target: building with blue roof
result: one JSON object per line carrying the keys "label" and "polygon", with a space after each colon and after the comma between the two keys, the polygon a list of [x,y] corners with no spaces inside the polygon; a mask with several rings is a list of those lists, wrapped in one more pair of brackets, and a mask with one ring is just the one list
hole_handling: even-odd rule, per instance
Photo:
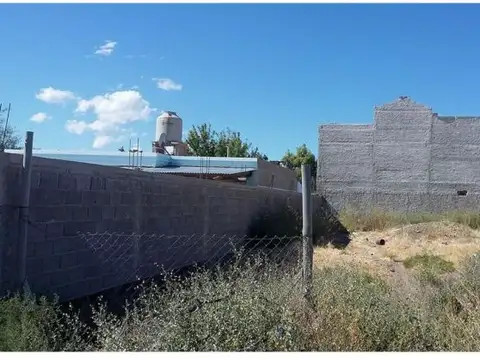
{"label": "building with blue roof", "polygon": [[[299,191],[299,185],[295,172],[272,162],[254,158],[210,157],[186,156],[188,152],[188,147],[182,140],[183,121],[175,111],[164,111],[156,120],[155,139],[152,143],[152,152],[146,152],[140,149],[138,138],[136,147],[132,148],[132,143],[127,151],[122,147],[117,151],[69,151],[33,149],[33,156],[37,157],[70,161],[139,170],[160,175],[167,174],[241,183],[251,186],[263,186],[292,191]],[[22,150],[4,150],[10,153],[22,153]]]}
{"label": "building with blue roof", "polygon": [[[292,191],[298,191],[299,185],[295,172],[271,162],[262,159],[250,158],[215,157],[179,156],[151,152],[107,151],[72,151],[50,150],[33,150],[33,156],[37,157],[85,163],[134,169],[157,174],[169,174],[245,184],[249,186],[263,186]],[[6,152],[22,154],[24,150],[5,150]]]}

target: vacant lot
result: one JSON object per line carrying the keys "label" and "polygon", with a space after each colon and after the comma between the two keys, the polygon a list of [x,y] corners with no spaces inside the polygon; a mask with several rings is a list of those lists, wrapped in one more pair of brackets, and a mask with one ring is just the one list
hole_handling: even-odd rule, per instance
{"label": "vacant lot", "polygon": [[[468,257],[475,253],[480,251],[480,232],[465,225],[447,221],[433,222],[405,225],[379,231],[354,231],[351,235],[351,241],[345,249],[337,249],[332,246],[328,246],[316,249],[314,259],[316,267],[331,267],[341,265],[357,265],[366,270],[373,275],[379,275],[386,279],[404,281],[406,277],[411,277],[414,273],[406,270],[405,261],[416,256],[423,256],[438,257],[453,264],[455,268]],[[376,244],[384,239],[385,245]]]}
{"label": "vacant lot", "polygon": [[165,286],[145,285],[138,299],[130,308],[126,316],[118,317],[108,313],[102,304],[96,305],[93,314],[93,327],[87,328],[72,311],[63,312],[55,304],[17,297],[0,302],[0,350],[178,351],[463,351],[480,351],[480,254],[480,232],[469,214],[466,222],[466,217],[421,219],[413,222],[392,217],[356,219],[350,222],[350,229],[360,228],[365,231],[353,231],[349,245],[342,249],[327,246],[315,249],[315,264],[312,302],[308,303],[302,296],[299,273],[290,273],[258,258],[246,263],[244,258],[227,269],[199,270],[187,279],[167,278]]}

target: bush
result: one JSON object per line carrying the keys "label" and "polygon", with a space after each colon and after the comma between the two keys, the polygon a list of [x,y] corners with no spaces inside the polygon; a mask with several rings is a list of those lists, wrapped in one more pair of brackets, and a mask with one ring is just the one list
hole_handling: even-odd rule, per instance
{"label": "bush", "polygon": [[[461,279],[453,282],[457,287],[448,286],[443,283],[433,292],[420,292],[408,299],[401,296],[403,292],[357,268],[339,267],[328,269],[317,269],[314,275],[313,302],[310,307],[301,296],[299,276],[282,274],[277,268],[258,260],[243,266],[236,265],[228,270],[200,270],[186,280],[169,278],[165,289],[147,286],[131,312],[123,319],[109,315],[101,308],[95,315],[99,327],[100,349],[107,351],[244,351],[402,351],[480,350],[479,324],[478,278],[473,275],[478,268],[467,262]],[[452,296],[469,309],[468,316],[453,312]],[[442,269],[451,269],[443,264]],[[477,294],[472,298],[466,295]]]}
{"label": "bush", "polygon": [[95,313],[95,321],[99,328],[102,350],[109,351],[223,351],[247,350],[251,351],[282,350],[304,350],[307,345],[302,335],[304,323],[300,320],[305,306],[301,295],[299,278],[294,276],[281,276],[275,269],[259,259],[242,266],[236,264],[228,270],[217,269],[213,270],[200,269],[190,277],[182,280],[172,277],[167,277],[165,287],[152,286],[146,287],[134,306],[134,310],[123,319],[113,317],[101,309]]}
{"label": "bush", "polygon": [[37,299],[27,292],[23,295],[18,294],[0,299],[0,351],[51,351],[62,350],[66,351],[83,350],[87,348],[82,337],[86,329],[73,311],[67,314],[61,310],[56,299],[50,300],[44,297]]}
{"label": "bush", "polygon": [[[297,271],[289,272],[258,257],[249,261],[235,262],[228,268],[205,269],[199,268],[187,277],[166,276],[163,284],[143,284],[139,297],[129,306],[125,316],[120,317],[109,313],[101,303],[93,310],[93,320],[96,326],[89,330],[95,337],[85,338],[86,330],[70,308],[66,315],[55,303],[42,299],[37,301],[30,297],[15,296],[0,301],[0,350],[7,351],[87,350],[108,351],[439,351],[480,351],[480,256],[476,255],[466,260],[456,275],[443,278],[433,285],[408,295],[408,288],[394,288],[389,284],[355,267],[340,267],[315,270],[311,304],[303,299],[300,275]],[[427,266],[441,273],[453,270],[448,263],[426,255],[412,258],[407,262],[415,269]]]}

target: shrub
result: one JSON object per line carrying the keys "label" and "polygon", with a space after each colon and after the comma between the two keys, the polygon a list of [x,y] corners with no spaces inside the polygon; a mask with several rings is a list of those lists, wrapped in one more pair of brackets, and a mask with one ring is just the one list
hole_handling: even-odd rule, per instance
{"label": "shrub", "polygon": [[271,266],[258,258],[254,261],[242,265],[236,264],[227,270],[218,268],[214,270],[200,269],[187,279],[167,277],[165,287],[152,286],[146,287],[134,306],[134,310],[123,319],[113,317],[101,309],[96,312],[95,320],[99,328],[102,350],[109,351],[223,351],[247,350],[254,351],[277,350],[303,350],[307,346],[302,335],[304,323],[300,321],[304,307],[298,276],[283,276]]}
{"label": "shrub", "polygon": [[42,297],[38,299],[27,292],[24,294],[18,294],[0,299],[0,351],[31,351],[82,350],[87,348],[82,336],[86,329],[72,310],[69,314],[64,313],[60,308],[56,299],[52,300]]}
{"label": "shrub", "polygon": [[[288,271],[258,256],[247,261],[237,259],[228,267],[211,269],[199,268],[186,277],[167,275],[163,284],[143,284],[139,297],[126,309],[126,316],[112,315],[102,303],[94,308],[93,319],[96,327],[88,330],[95,336],[86,338],[87,330],[70,307],[65,315],[56,302],[19,295],[0,300],[0,351],[96,350],[101,351],[440,351],[480,351],[480,255],[475,255],[466,260],[455,275],[440,279],[435,285],[407,295],[409,288],[396,288],[356,267],[335,267],[315,270],[311,304],[303,299],[300,274],[296,271]],[[453,269],[448,262],[428,255],[421,255],[408,259],[407,265],[414,269],[431,268],[437,273],[447,273]]]}

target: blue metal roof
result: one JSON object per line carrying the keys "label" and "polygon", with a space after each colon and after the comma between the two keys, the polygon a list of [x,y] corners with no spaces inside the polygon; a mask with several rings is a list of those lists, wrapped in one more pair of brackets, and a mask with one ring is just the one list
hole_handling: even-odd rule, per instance
{"label": "blue metal roof", "polygon": [[[48,150],[33,150],[31,154],[35,157],[47,158],[85,163],[108,166],[129,166],[129,152],[109,151],[70,151],[66,150],[62,151]],[[144,152],[141,157],[142,166],[149,166],[154,167],[156,163],[157,155],[156,153]],[[4,152],[16,154],[23,154],[23,150],[14,150],[8,149]],[[133,164],[132,154],[130,154],[130,164]],[[137,157],[135,153],[135,165],[137,162]]]}
{"label": "blue metal roof", "polygon": [[238,168],[252,167],[256,169],[258,166],[258,162],[256,158],[244,158],[210,157],[188,156],[171,156],[163,154],[158,154],[156,162],[156,167],[180,166],[197,167],[215,167]]}
{"label": "blue metal roof", "polygon": [[[257,169],[258,163],[257,158],[237,158],[215,157],[181,156],[173,156],[144,151],[141,157],[141,167],[173,168],[184,167],[193,169],[186,173],[203,173],[197,169],[204,168],[202,169],[210,168],[211,169],[220,168],[235,169],[233,173],[240,172],[247,168]],[[111,151],[97,151],[61,150],[33,150],[33,156],[37,157],[71,161],[101,165],[110,166],[128,167],[133,165],[133,154],[130,154],[130,162],[128,152]],[[6,152],[13,153],[22,154],[24,150],[15,150],[7,149]],[[135,166],[139,162],[135,152]],[[167,173],[167,171],[160,171]],[[223,174],[226,172],[219,172]]]}
{"label": "blue metal roof", "polygon": [[249,173],[256,170],[256,168],[238,168],[216,167],[205,167],[183,166],[176,167],[149,168],[142,168],[141,170],[146,172],[153,173],[176,174],[195,174],[202,175],[200,174],[219,175],[229,175],[242,174]]}

